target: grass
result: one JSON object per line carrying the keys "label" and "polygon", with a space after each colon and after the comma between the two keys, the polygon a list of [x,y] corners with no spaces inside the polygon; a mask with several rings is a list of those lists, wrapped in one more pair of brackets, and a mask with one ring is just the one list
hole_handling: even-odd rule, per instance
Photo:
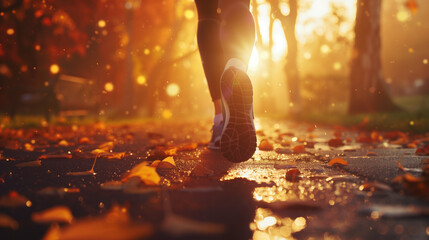
{"label": "grass", "polygon": [[[429,132],[429,95],[422,95],[418,96],[397,97],[393,100],[404,110],[399,112],[349,115],[346,113],[347,107],[347,103],[339,103],[328,109],[323,111],[308,111],[288,118],[294,121],[312,123],[320,125],[328,125],[330,126],[339,125],[347,127],[358,126],[366,117],[369,122],[365,125],[365,129],[370,130],[375,130],[386,131],[397,130],[414,133],[425,133]],[[51,123],[58,125],[71,125],[75,124],[84,125],[92,124],[100,120],[112,124],[139,124],[147,122],[155,122],[161,120],[156,118],[133,117],[129,118],[123,117],[116,118],[112,117],[102,117],[95,115],[79,118],[66,118],[53,117]],[[42,115],[18,115],[14,121],[7,120],[7,117],[0,115],[0,127],[17,128],[31,128],[44,126],[46,123]],[[273,118],[285,119],[285,116],[270,116]],[[189,119],[180,119],[183,121],[189,121]],[[171,119],[171,121],[176,121],[176,119]]]}
{"label": "grass", "polygon": [[386,131],[397,130],[414,133],[424,133],[429,132],[429,95],[421,95],[417,96],[398,97],[394,98],[395,103],[403,109],[402,111],[387,113],[377,113],[365,114],[347,115],[345,104],[338,104],[340,107],[334,110],[323,112],[307,112],[294,116],[292,119],[297,121],[313,123],[325,125],[339,125],[347,127],[360,125],[366,117],[368,121],[364,128],[368,130],[375,130]]}

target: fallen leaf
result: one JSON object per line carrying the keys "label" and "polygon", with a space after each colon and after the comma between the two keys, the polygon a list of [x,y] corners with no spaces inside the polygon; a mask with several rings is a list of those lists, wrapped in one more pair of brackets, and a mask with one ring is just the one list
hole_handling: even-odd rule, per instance
{"label": "fallen leaf", "polygon": [[45,240],[64,239],[112,239],[122,239],[126,240],[130,239],[145,239],[153,233],[152,227],[148,224],[132,222],[130,218],[127,209],[114,206],[107,214],[97,217],[91,217],[84,219],[80,219],[71,224],[61,228],[58,227],[58,225],[54,225],[48,230],[43,239]]}
{"label": "fallen leaf", "polygon": [[73,155],[64,153],[62,154],[54,153],[52,154],[45,154],[38,157],[39,160],[56,159],[71,159]]}
{"label": "fallen leaf", "polygon": [[344,144],[342,140],[338,138],[334,138],[336,139],[331,139],[328,141],[328,145],[331,147],[339,147],[344,146]]}
{"label": "fallen leaf", "polygon": [[295,168],[296,169],[291,169],[286,172],[286,179],[289,181],[296,181],[300,180],[300,173],[299,169]]}
{"label": "fallen leaf", "polygon": [[119,181],[110,181],[108,182],[107,182],[100,184],[100,187],[105,190],[122,190],[123,188],[123,182]]}
{"label": "fallen leaf", "polygon": [[147,164],[146,162],[142,162],[131,169],[130,173],[125,177],[121,180],[126,181],[133,177],[139,177],[144,184],[151,186],[155,185],[159,185],[161,179],[157,172],[156,173],[156,168],[145,165]]}
{"label": "fallen leaf", "polygon": [[66,175],[73,176],[83,176],[96,175],[95,171],[94,173],[94,168],[96,163],[97,157],[95,157],[93,164],[90,170],[86,171],[76,172],[67,172]]}
{"label": "fallen leaf", "polygon": [[81,139],[80,137],[79,144],[89,144],[91,142],[89,138],[87,137],[82,137]]}
{"label": "fallen leaf", "polygon": [[2,213],[0,213],[0,228],[9,228],[13,230],[17,230],[19,227],[19,223],[14,219],[9,216]]}
{"label": "fallen leaf", "polygon": [[416,151],[416,155],[425,156],[429,156],[429,144],[426,145],[426,146],[422,148],[418,148]]}
{"label": "fallen leaf", "polygon": [[198,147],[198,143],[188,143],[190,144],[186,144],[179,146],[178,151],[181,152],[186,151],[190,151],[194,150]]}
{"label": "fallen leaf", "polygon": [[150,166],[151,167],[157,168],[158,164],[162,161],[160,160],[156,160],[152,162]]}
{"label": "fallen leaf", "polygon": [[407,168],[403,167],[401,163],[400,162],[396,160],[397,165],[399,169],[405,172],[411,172],[422,173],[423,171],[422,169],[418,168]]}
{"label": "fallen leaf", "polygon": [[274,149],[273,145],[266,139],[262,139],[259,144],[258,146],[259,150],[264,151],[270,151]]}
{"label": "fallen leaf", "polygon": [[174,157],[168,157],[166,158],[160,162],[158,163],[156,168],[163,168],[168,169],[175,168],[176,166],[175,162],[173,158]]}
{"label": "fallen leaf", "polygon": [[366,156],[377,156],[379,155],[375,152],[372,152],[370,151],[366,153]]}
{"label": "fallen leaf", "polygon": [[331,159],[328,164],[329,165],[331,166],[335,164],[336,165],[348,165],[348,162],[342,158],[333,158],[335,159]]}
{"label": "fallen leaf", "polygon": [[179,216],[175,214],[167,214],[164,219],[161,227],[163,231],[170,235],[177,236],[189,235],[193,234],[193,235],[197,234],[202,235],[211,235],[224,233],[225,229],[224,225],[220,224],[206,222],[202,222],[187,218]]}
{"label": "fallen leaf", "polygon": [[305,150],[305,145],[298,145],[293,148],[293,152],[298,154],[301,153],[307,153],[306,148]]}
{"label": "fallen leaf", "polygon": [[31,203],[25,196],[21,195],[15,191],[12,191],[7,194],[8,195],[2,195],[4,196],[0,197],[0,206],[10,208],[23,207],[27,206],[27,205],[29,201],[31,205]]}
{"label": "fallen leaf", "polygon": [[29,143],[25,143],[24,145],[24,149],[27,151],[34,151],[35,147],[34,149],[34,146]]}
{"label": "fallen leaf", "polygon": [[73,216],[70,209],[68,207],[64,206],[56,206],[51,208],[50,208],[40,212],[33,213],[31,217],[33,222],[40,223],[71,223],[73,219]]}
{"label": "fallen leaf", "polygon": [[127,152],[111,152],[113,153],[108,152],[110,153],[105,153],[100,155],[100,158],[105,158],[111,160],[117,159],[121,159],[125,157],[126,153]]}
{"label": "fallen leaf", "polygon": [[276,148],[275,151],[276,153],[281,154],[292,154],[293,152],[291,149],[287,148]]}
{"label": "fallen leaf", "polygon": [[27,162],[19,163],[15,165],[17,167],[21,167],[19,168],[26,167],[40,167],[41,165],[41,160],[34,160],[36,161],[31,161]]}
{"label": "fallen leaf", "polygon": [[64,140],[59,141],[58,144],[59,146],[63,146],[66,147],[70,145],[67,141],[63,139]]}

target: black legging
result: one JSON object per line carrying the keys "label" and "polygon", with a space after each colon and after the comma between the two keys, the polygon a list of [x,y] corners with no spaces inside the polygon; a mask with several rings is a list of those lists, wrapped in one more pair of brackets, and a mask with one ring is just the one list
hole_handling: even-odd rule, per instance
{"label": "black legging", "polygon": [[254,20],[249,10],[250,0],[195,0],[198,14],[198,22],[197,39],[204,70],[208,84],[210,93],[213,101],[220,99],[220,78],[224,69],[227,60],[231,58],[237,58],[241,60],[247,65],[253,48],[255,37]]}

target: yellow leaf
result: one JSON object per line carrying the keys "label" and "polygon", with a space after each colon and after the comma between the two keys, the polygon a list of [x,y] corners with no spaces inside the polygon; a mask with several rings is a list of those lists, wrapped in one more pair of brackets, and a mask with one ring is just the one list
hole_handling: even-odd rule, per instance
{"label": "yellow leaf", "polygon": [[41,166],[41,160],[34,160],[36,161],[25,162],[16,164],[15,166],[18,167],[37,167]]}
{"label": "yellow leaf", "polygon": [[123,179],[125,181],[132,177],[139,177],[143,183],[144,182],[147,185],[151,185],[151,186],[155,185],[159,185],[159,183],[161,179],[157,172],[155,168],[146,165],[146,162],[142,162],[134,167],[133,169],[132,167],[130,174]]}
{"label": "yellow leaf", "polygon": [[45,210],[40,212],[33,213],[32,216],[32,220],[37,223],[56,223],[54,222],[61,223],[71,223],[73,219],[73,216],[70,209],[68,207],[64,206],[57,206]]}
{"label": "yellow leaf", "polygon": [[60,239],[121,239],[125,240],[138,239],[145,239],[153,233],[152,227],[148,224],[134,223],[129,216],[127,209],[116,206],[114,206],[110,212],[101,216],[81,219],[70,225],[61,228],[56,225],[54,225],[48,230],[43,239],[47,240]]}
{"label": "yellow leaf", "polygon": [[168,157],[166,158],[160,162],[157,166],[157,168],[175,168],[176,166],[175,162],[173,158],[174,157]]}
{"label": "yellow leaf", "polygon": [[69,146],[69,144],[66,140],[62,140],[57,144],[60,146]]}
{"label": "yellow leaf", "polygon": [[348,165],[347,161],[341,158],[335,158],[331,160],[330,160],[328,164],[329,165],[331,166],[335,164],[342,165]]}
{"label": "yellow leaf", "polygon": [[25,150],[28,151],[34,151],[34,146],[29,143],[25,143],[24,146]]}
{"label": "yellow leaf", "polygon": [[258,148],[260,149],[258,150],[266,151],[270,151],[274,149],[273,145],[266,139],[262,139],[259,144]]}
{"label": "yellow leaf", "polygon": [[155,160],[155,162],[154,160],[150,166],[151,167],[157,168],[157,166],[160,165],[158,164],[162,162],[159,160]]}

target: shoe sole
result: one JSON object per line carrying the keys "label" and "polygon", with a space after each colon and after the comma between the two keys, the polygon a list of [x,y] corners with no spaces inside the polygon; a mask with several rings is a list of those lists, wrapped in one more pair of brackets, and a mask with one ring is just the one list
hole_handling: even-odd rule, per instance
{"label": "shoe sole", "polygon": [[235,162],[242,162],[247,160],[252,157],[256,149],[256,135],[253,120],[253,88],[250,80],[246,73],[234,68],[228,68],[223,74],[221,78],[221,94],[223,106],[225,114],[225,122],[220,144],[220,148],[224,157],[230,161]]}

